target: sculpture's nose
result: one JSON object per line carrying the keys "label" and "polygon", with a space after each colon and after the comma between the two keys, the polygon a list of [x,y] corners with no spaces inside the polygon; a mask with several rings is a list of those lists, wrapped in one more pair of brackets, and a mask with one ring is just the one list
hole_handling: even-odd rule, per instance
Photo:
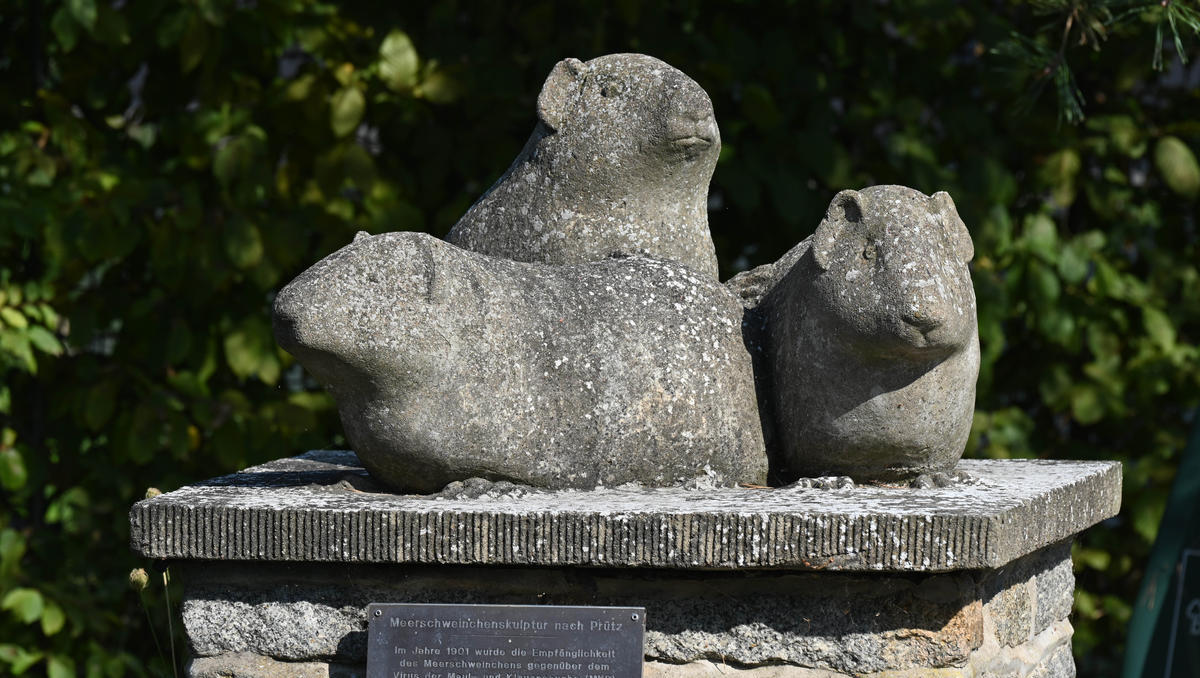
{"label": "sculpture's nose", "polygon": [[902,315],[903,321],[918,330],[924,334],[936,329],[943,324],[943,319],[934,313],[930,313],[927,308],[915,307]]}

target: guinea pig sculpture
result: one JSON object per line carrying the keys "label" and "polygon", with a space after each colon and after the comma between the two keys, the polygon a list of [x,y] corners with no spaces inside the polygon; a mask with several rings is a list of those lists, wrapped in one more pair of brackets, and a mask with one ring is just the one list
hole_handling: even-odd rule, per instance
{"label": "guinea pig sculpture", "polygon": [[711,101],[703,89],[684,73],[655,58],[638,54],[613,54],[584,62],[569,58],[558,63],[550,73],[537,100],[537,125],[522,151],[498,181],[468,211],[447,234],[447,240],[469,250],[519,261],[570,264],[599,260],[615,252],[642,253],[679,262],[716,279],[717,261],[707,221],[707,189],[720,151],[720,139]]}
{"label": "guinea pig sculpture", "polygon": [[513,261],[471,252],[424,234],[392,233],[374,236],[364,235],[309,268],[278,293],[274,306],[275,339],[333,393],[349,442],[373,477],[398,489],[431,493],[451,482],[476,477],[554,488],[589,488],[635,482],[660,487],[703,477],[725,485],[766,480],[767,460],[756,413],[752,366],[741,336],[742,307],[736,296],[716,281],[677,263],[637,256],[558,266]]}
{"label": "guinea pig sculpture", "polygon": [[814,234],[791,250],[780,261],[734,278],[728,284],[743,297],[765,354],[759,365],[768,372],[766,391],[781,476],[849,475],[857,480],[889,480],[952,470],[963,452],[972,422],[979,355],[975,299],[968,264],[973,256],[973,243],[948,193],[940,192],[930,197],[904,186],[878,186],[837,194]]}

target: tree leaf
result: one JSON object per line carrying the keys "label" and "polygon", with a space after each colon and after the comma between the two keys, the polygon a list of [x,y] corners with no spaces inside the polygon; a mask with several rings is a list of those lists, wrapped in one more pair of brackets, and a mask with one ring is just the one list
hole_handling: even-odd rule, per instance
{"label": "tree leaf", "polygon": [[1057,264],[1058,274],[1068,283],[1075,284],[1084,280],[1089,270],[1089,262],[1087,252],[1083,245],[1076,241],[1069,244],[1062,249]]}
{"label": "tree leaf", "polygon": [[44,599],[39,591],[28,588],[13,588],[0,602],[0,609],[10,610],[22,623],[29,624],[39,620],[44,609]]}
{"label": "tree leaf", "polygon": [[333,95],[331,102],[330,123],[333,133],[338,137],[343,137],[353,132],[358,126],[363,116],[365,109],[365,98],[362,92],[357,87],[348,86],[341,89]]}
{"label": "tree leaf", "polygon": [[1054,203],[1060,207],[1069,207],[1075,199],[1075,178],[1081,166],[1081,160],[1079,155],[1074,149],[1068,148],[1059,151],[1048,158],[1041,171],[1042,180],[1051,187],[1051,196]]}
{"label": "tree leaf", "polygon": [[84,28],[90,32],[94,30],[98,15],[98,10],[96,0],[67,0],[65,6],[70,12],[73,18]]}
{"label": "tree leaf", "polygon": [[44,327],[39,325],[35,325],[30,327],[27,334],[33,346],[44,353],[56,356],[62,355],[63,350],[63,346],[55,336]]}
{"label": "tree leaf", "polygon": [[21,489],[26,484],[28,476],[27,468],[23,457],[17,448],[13,447],[0,448],[0,485],[11,492]]}
{"label": "tree leaf", "polygon": [[1142,308],[1143,318],[1143,324],[1148,336],[1161,348],[1165,351],[1169,351],[1175,346],[1176,338],[1176,329],[1166,314],[1155,308],[1147,306]]}
{"label": "tree leaf", "polygon": [[275,345],[270,327],[266,321],[257,317],[250,317],[242,325],[225,337],[224,342],[226,361],[232,371],[242,380],[254,375],[266,383],[274,383],[279,377],[280,365],[275,353]]}
{"label": "tree leaf", "polygon": [[24,329],[28,327],[28,322],[24,315],[20,313],[17,309],[9,307],[0,308],[0,317],[9,325],[17,329]]}
{"label": "tree leaf", "polygon": [[52,636],[59,632],[63,627],[65,622],[65,615],[61,607],[56,603],[52,601],[46,601],[45,607],[42,613],[41,620],[41,625],[44,635],[48,636]]}
{"label": "tree leaf", "polygon": [[1059,243],[1056,224],[1048,215],[1038,213],[1026,218],[1023,238],[1030,250],[1048,263],[1054,264],[1058,257]]}
{"label": "tree leaf", "polygon": [[31,652],[19,646],[10,644],[0,644],[0,660],[7,662],[13,675],[20,675],[43,658],[43,654],[39,651],[35,652]]}
{"label": "tree leaf", "polygon": [[429,74],[414,91],[414,95],[436,104],[447,104],[453,102],[461,96],[462,89],[458,81],[443,69],[438,69]]}
{"label": "tree leaf", "polygon": [[1071,408],[1072,416],[1080,423],[1086,425],[1094,424],[1102,419],[1105,413],[1104,407],[1097,389],[1090,384],[1078,384],[1071,390]]}
{"label": "tree leaf", "polygon": [[51,20],[51,28],[59,44],[65,53],[70,53],[77,44],[79,25],[65,6],[56,11]]}
{"label": "tree leaf", "polygon": [[74,661],[67,657],[60,655],[50,655],[47,659],[47,678],[75,678],[76,674]]}
{"label": "tree leaf", "polygon": [[6,528],[0,532],[0,579],[16,571],[20,561],[26,551],[26,542],[20,533],[10,528]]}
{"label": "tree leaf", "polygon": [[379,74],[385,85],[390,89],[398,92],[412,89],[417,83],[419,67],[419,60],[415,47],[407,34],[399,30],[392,30],[385,38],[380,47]]}
{"label": "tree leaf", "polygon": [[1172,136],[1167,136],[1160,139],[1156,145],[1154,157],[1156,166],[1168,187],[1177,194],[1192,199],[1200,195],[1200,165],[1189,147],[1181,140]]}

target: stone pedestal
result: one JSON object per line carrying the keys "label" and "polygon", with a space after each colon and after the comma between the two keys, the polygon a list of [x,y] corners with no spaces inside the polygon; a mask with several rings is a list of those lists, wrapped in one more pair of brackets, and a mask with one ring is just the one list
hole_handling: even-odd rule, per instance
{"label": "stone pedestal", "polygon": [[965,460],[959,465],[973,480],[945,488],[862,487],[839,489],[604,489],[588,491],[533,491],[501,486],[469,488],[454,495],[400,496],[376,491],[352,453],[316,451],[190,486],[137,504],[131,512],[133,548],[147,557],[170,560],[185,586],[183,617],[192,651],[190,676],[363,676],[366,653],[366,604],[378,602],[623,605],[646,607],[645,676],[715,676],[736,673],[757,676],[1073,676],[1070,613],[1074,583],[1069,540],[1078,532],[1118,512],[1121,469],[1117,463]]}

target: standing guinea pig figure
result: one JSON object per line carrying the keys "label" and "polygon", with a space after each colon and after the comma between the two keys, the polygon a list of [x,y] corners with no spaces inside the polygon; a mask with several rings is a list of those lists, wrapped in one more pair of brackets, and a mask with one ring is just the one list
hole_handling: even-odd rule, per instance
{"label": "standing guinea pig figure", "polygon": [[708,186],[720,152],[720,139],[711,101],[703,89],[687,75],[658,59],[640,54],[613,54],[582,62],[576,59],[561,60],[550,73],[537,100],[537,124],[527,144],[502,177],[467,212],[448,233],[447,240],[465,249],[518,261],[566,265],[601,260],[616,252],[637,253],[679,262],[715,279],[719,271],[707,219]]}
{"label": "standing guinea pig figure", "polygon": [[730,283],[744,298],[762,295],[757,314],[764,322],[761,335],[766,354],[760,363],[769,373],[767,403],[772,411],[780,476],[848,475],[859,480],[892,480],[952,470],[963,453],[972,422],[979,355],[975,299],[968,264],[973,256],[973,243],[949,195],[941,191],[931,197],[904,186],[880,186],[840,192],[833,200],[816,232],[775,264],[744,274]]}

